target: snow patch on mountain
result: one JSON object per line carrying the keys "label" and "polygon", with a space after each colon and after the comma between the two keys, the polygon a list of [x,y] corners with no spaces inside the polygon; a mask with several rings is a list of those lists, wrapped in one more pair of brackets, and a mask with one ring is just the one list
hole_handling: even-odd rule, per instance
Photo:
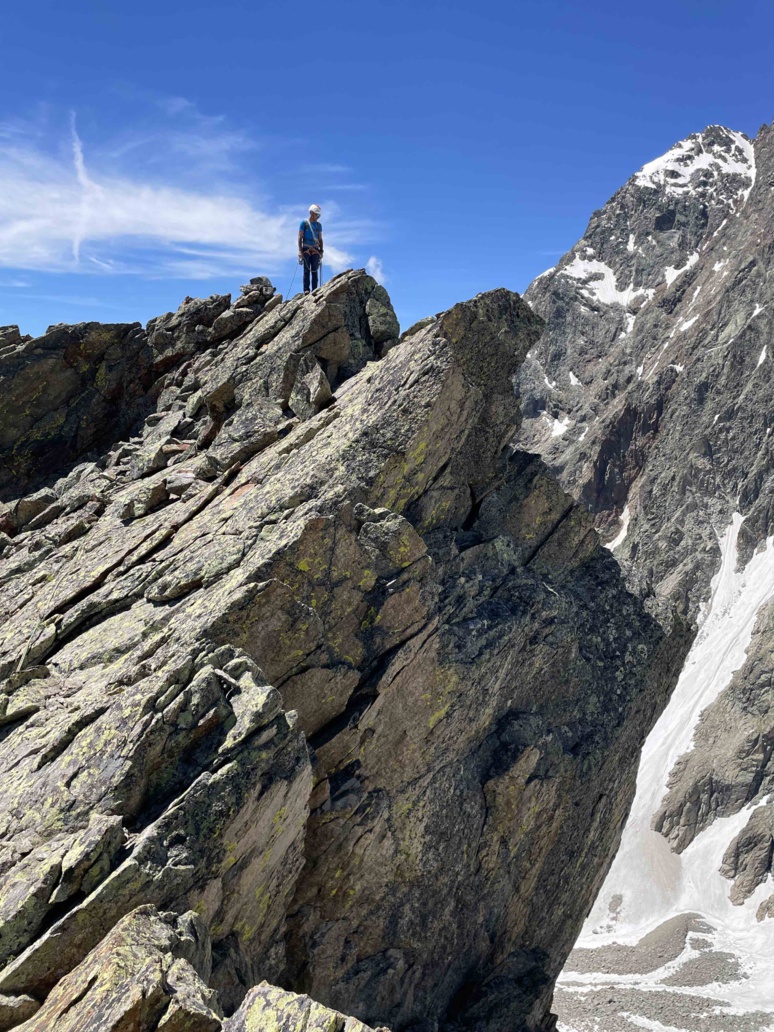
{"label": "snow patch on mountain", "polygon": [[559,271],[558,273],[583,282],[580,291],[589,298],[608,305],[617,304],[625,307],[633,300],[639,297],[652,298],[654,291],[644,288],[634,289],[633,284],[623,290],[619,290],[615,274],[611,268],[603,262],[593,258],[583,258],[576,254],[571,263]]}
{"label": "snow patch on mountain", "polygon": [[[740,906],[732,905],[729,898],[730,882],[719,874],[720,863],[729,842],[745,827],[755,803],[729,817],[717,819],[680,854],[673,853],[666,839],[651,828],[651,820],[665,792],[669,775],[677,760],[693,747],[693,735],[701,714],[729,684],[735,671],[742,666],[759,611],[774,595],[774,537],[768,538],[765,549],[756,553],[743,570],[737,570],[738,538],[744,517],[736,512],[721,540],[721,567],[712,582],[710,599],[704,611],[700,629],[671,700],[647,740],[642,755],[634,804],[614,863],[577,944],[581,948],[595,948],[616,943],[631,945],[678,913],[699,913],[711,928],[712,948],[728,951],[740,959],[746,978],[712,987],[712,995],[736,1007],[774,1008],[774,988],[770,967],[774,949],[774,921],[755,921],[756,908],[772,891],[770,877]],[[561,977],[613,985],[626,977],[600,972],[580,976],[574,972]],[[661,969],[650,974],[634,976],[638,985],[657,984],[666,972]]]}
{"label": "snow patch on mountain", "polygon": [[551,437],[557,437],[562,436],[567,430],[571,424],[569,417],[565,415],[561,420],[557,418],[551,417],[546,412],[546,416],[551,426]]}
{"label": "snow patch on mountain", "polygon": [[681,275],[697,264],[699,257],[698,252],[694,252],[683,266],[678,268],[671,266],[664,269],[664,274],[667,285],[669,285]]}
{"label": "snow patch on mountain", "polygon": [[615,550],[625,539],[627,535],[630,521],[630,508],[628,502],[625,505],[620,518],[621,522],[621,527],[618,534],[615,538],[604,546],[611,551]]}
{"label": "snow patch on mountain", "polygon": [[691,186],[693,177],[704,169],[715,176],[738,174],[748,182],[741,192],[745,201],[755,181],[755,160],[752,142],[742,133],[719,127],[710,127],[704,133],[692,135],[676,144],[665,154],[644,165],[634,178],[637,185],[647,188],[661,190],[668,194],[679,196]]}

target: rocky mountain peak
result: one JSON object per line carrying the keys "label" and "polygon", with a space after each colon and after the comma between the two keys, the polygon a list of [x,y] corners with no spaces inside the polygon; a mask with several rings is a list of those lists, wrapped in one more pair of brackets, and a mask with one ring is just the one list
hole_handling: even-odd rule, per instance
{"label": "rocky mountain peak", "polygon": [[[729,398],[749,395],[758,429],[741,444],[741,451],[765,449],[768,423],[763,401],[769,298],[765,284],[766,236],[770,229],[772,135],[762,131],[742,174],[742,156],[753,148],[742,134],[712,126],[643,169],[674,164],[676,152],[704,160],[709,150],[727,155],[727,161],[715,161],[715,189],[704,192],[704,165],[691,174],[691,189],[674,191],[667,180],[643,187],[635,174],[592,219],[584,237],[554,268],[533,282],[524,296],[547,321],[548,329],[522,369],[521,380],[525,419],[522,441],[542,453],[562,476],[563,482],[597,514],[598,526],[615,538],[625,509],[634,517],[638,492],[631,491],[655,442],[666,401],[687,400],[698,378],[704,402],[693,418],[708,422],[705,432],[716,437],[718,425],[728,426],[726,411]],[[714,492],[708,504],[718,511],[717,525],[701,544],[687,535],[684,520],[679,531],[686,550],[717,556],[715,540],[727,525],[745,475],[732,458],[727,489]],[[667,556],[649,536],[640,546],[648,548],[666,578],[672,574]],[[697,612],[702,589],[691,595],[689,605]],[[732,373],[727,347],[740,358]],[[715,462],[712,475],[725,478]]]}
{"label": "rocky mountain peak", "polygon": [[635,184],[644,188],[659,190],[673,196],[679,196],[688,191],[709,202],[715,194],[732,192],[737,186],[740,194],[748,193],[755,179],[756,168],[753,144],[746,134],[713,124],[700,133],[693,134],[675,144],[663,155],[645,164],[633,177]]}
{"label": "rocky mountain peak", "polygon": [[[609,1027],[634,1028],[650,1022],[693,1030],[713,1027],[684,1014],[668,987],[680,985],[701,997],[706,985],[717,1003],[718,983],[728,983],[722,998],[733,1007],[764,998],[771,973],[759,960],[774,948],[771,846],[774,712],[770,675],[774,600],[774,418],[771,388],[774,329],[774,206],[774,133],[765,126],[755,140],[720,126],[709,126],[645,165],[592,217],[582,240],[551,270],[533,282],[524,296],[548,324],[518,376],[526,418],[517,444],[539,451],[569,492],[589,510],[633,591],[664,621],[675,604],[701,626],[672,701],[646,746],[637,795],[622,846],[569,972],[590,972],[601,987],[624,972],[645,974],[649,997],[633,989],[621,1006],[637,1020],[611,1015]],[[575,1032],[597,1028],[596,1001],[565,993],[561,1018]],[[728,1018],[727,1028],[769,1028],[771,1014],[745,1012],[743,1018]],[[669,968],[646,958],[655,942],[673,958]],[[747,945],[727,932],[744,929]],[[691,952],[705,949],[700,963]]]}
{"label": "rocky mountain peak", "polygon": [[744,203],[754,183],[756,170],[753,144],[744,134],[714,125],[699,133],[693,134],[635,173],[604,207],[593,214],[584,236],[556,267],[539,276],[524,296],[540,305],[540,297],[545,287],[544,278],[553,284],[559,276],[574,282],[566,286],[574,289],[591,308],[614,306],[621,310],[618,317],[622,333],[631,332],[631,317],[698,260],[698,251]]}

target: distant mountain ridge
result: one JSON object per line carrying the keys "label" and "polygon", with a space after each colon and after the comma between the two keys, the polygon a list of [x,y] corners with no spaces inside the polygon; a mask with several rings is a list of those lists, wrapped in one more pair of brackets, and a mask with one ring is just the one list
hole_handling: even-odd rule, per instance
{"label": "distant mountain ridge", "polygon": [[[730,1001],[745,996],[749,1024],[726,1024],[723,1029],[766,1027],[774,1001],[767,1000],[755,951],[774,949],[774,886],[771,881],[774,811],[767,801],[774,785],[774,692],[770,675],[774,657],[774,464],[772,384],[774,345],[774,130],[764,126],[753,144],[743,133],[711,125],[644,166],[591,219],[583,238],[552,268],[532,282],[524,297],[548,324],[518,375],[525,419],[518,445],[538,450],[568,491],[588,507],[632,588],[663,621],[673,605],[703,625],[672,703],[646,749],[636,802],[624,845],[580,943],[584,948],[601,941],[630,943],[694,896],[684,888],[701,868],[706,890],[703,934],[686,932],[669,971],[642,977],[665,995],[625,996],[606,1030],[642,1027],[621,1017],[623,1010],[691,1032],[714,1026],[683,1015],[671,995],[687,992],[673,968],[696,963],[692,947],[729,955],[722,981]],[[560,991],[560,1015],[568,1028],[591,1029],[591,999],[577,988],[594,979],[608,991],[622,979],[608,950],[595,960],[578,949]],[[695,976],[696,992],[717,996],[717,966],[705,960],[705,976]],[[644,854],[671,872],[669,889],[636,865]],[[641,900],[664,898],[648,912]],[[655,834],[672,847],[664,855]]]}

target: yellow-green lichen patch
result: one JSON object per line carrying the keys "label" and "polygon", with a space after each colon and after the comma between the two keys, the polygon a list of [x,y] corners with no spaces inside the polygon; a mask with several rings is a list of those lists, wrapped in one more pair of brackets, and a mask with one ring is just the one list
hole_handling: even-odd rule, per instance
{"label": "yellow-green lichen patch", "polygon": [[438,666],[435,671],[428,689],[421,697],[433,708],[428,718],[428,728],[431,732],[448,714],[460,690],[460,678],[456,668],[449,666]]}

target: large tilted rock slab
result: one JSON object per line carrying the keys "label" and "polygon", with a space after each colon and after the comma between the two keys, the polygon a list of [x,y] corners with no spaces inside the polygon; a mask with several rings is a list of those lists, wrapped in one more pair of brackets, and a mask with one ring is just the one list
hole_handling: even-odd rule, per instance
{"label": "large tilted rock slab", "polygon": [[[35,516],[19,520],[28,496],[14,500],[16,521],[2,551],[0,769],[5,788],[0,805],[0,995],[43,1001],[121,919],[140,905],[200,914],[214,941],[212,985],[228,1015],[238,1008],[248,988],[266,979],[370,1025],[546,1030],[553,983],[613,853],[632,796],[637,752],[676,677],[688,636],[679,620],[670,638],[625,589],[615,562],[537,457],[508,448],[520,417],[511,379],[542,328],[518,295],[499,289],[457,306],[394,345],[386,295],[364,273],[348,273],[317,293],[268,308],[234,340],[186,352],[153,387],[158,406],[138,436],[44,487]],[[164,347],[174,354],[182,328],[166,321]]]}

